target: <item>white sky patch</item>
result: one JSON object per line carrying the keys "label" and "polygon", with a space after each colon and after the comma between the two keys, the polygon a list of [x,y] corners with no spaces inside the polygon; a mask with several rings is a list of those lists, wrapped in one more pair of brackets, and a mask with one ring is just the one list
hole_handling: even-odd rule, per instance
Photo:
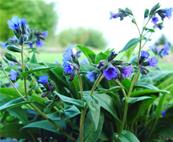
{"label": "white sky patch", "polygon": [[[58,25],[56,30],[57,32],[58,33],[65,29],[81,27],[90,28],[96,29],[102,32],[107,41],[108,45],[108,48],[114,48],[115,50],[119,50],[126,44],[128,40],[132,38],[137,37],[137,31],[135,27],[130,21],[130,19],[126,18],[124,19],[126,20],[121,21],[117,19],[110,20],[110,11],[112,11],[117,12],[118,8],[125,8],[127,7],[132,10],[140,26],[143,24],[143,15],[145,8],[149,8],[149,9],[157,3],[160,2],[162,8],[168,8],[173,7],[173,0],[45,0],[48,2],[55,2],[56,4],[55,10],[57,11],[59,18],[59,20]],[[153,39],[155,40],[160,37],[160,35],[164,33],[171,42],[173,39],[173,18],[169,20],[165,20],[164,27],[164,29],[160,31],[159,30],[154,34]]]}

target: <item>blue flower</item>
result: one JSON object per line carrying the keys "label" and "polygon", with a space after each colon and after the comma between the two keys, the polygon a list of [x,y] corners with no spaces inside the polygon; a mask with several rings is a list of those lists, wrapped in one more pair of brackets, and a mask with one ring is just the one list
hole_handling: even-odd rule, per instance
{"label": "blue flower", "polygon": [[110,80],[118,78],[118,69],[112,65],[109,65],[103,72],[104,77],[108,80]]}
{"label": "blue flower", "polygon": [[63,65],[68,64],[70,63],[68,62],[72,62],[72,56],[73,52],[72,54],[72,48],[74,47],[70,46],[67,48],[66,49],[63,55]]}
{"label": "blue flower", "polygon": [[14,17],[13,16],[11,20],[8,20],[8,25],[10,29],[15,31],[19,31],[20,30],[23,34],[26,30],[24,29],[27,27],[27,23],[25,19],[19,19],[19,17],[15,16]]}
{"label": "blue flower", "polygon": [[41,33],[41,36],[45,39],[48,35],[48,31],[45,31]]}
{"label": "blue flower", "polygon": [[89,71],[91,72],[87,72],[86,76],[87,78],[90,82],[94,82],[95,81],[97,77],[97,73],[93,72],[95,71]]}
{"label": "blue flower", "polygon": [[146,59],[149,57],[149,53],[146,51],[141,51],[141,58]]}
{"label": "blue flower", "polygon": [[166,8],[168,9],[164,9],[158,10],[158,13],[162,20],[164,20],[165,17],[170,18],[172,17],[173,8]]}
{"label": "blue flower", "polygon": [[167,18],[171,18],[172,14],[173,8],[168,8],[164,10],[165,14],[165,15]]}
{"label": "blue flower", "polygon": [[133,68],[130,64],[130,66],[127,66],[123,67],[121,71],[123,79],[124,78],[128,78],[130,75],[131,77],[131,75],[133,72]]}
{"label": "blue flower", "polygon": [[63,61],[64,73],[70,75],[74,74],[75,70],[74,66],[73,65],[73,57],[76,57],[77,55],[74,48],[73,47],[75,46],[71,45],[65,50],[65,51],[63,55]]}
{"label": "blue flower", "polygon": [[12,69],[9,74],[10,75],[10,79],[13,81],[16,81],[18,76],[18,73],[14,70]]}
{"label": "blue flower", "polygon": [[74,69],[73,65],[69,64],[65,64],[64,67],[64,73],[69,75],[74,74]]}
{"label": "blue flower", "polygon": [[158,61],[155,57],[151,57],[153,58],[149,58],[147,62],[149,66],[154,67],[157,65]]}
{"label": "blue flower", "polygon": [[43,40],[42,42],[39,38],[36,42],[36,46],[41,47],[43,46]]}
{"label": "blue flower", "polygon": [[21,22],[19,18],[16,16],[14,16],[14,18],[13,16],[11,20],[8,20],[8,25],[11,30],[18,30],[20,27],[20,22]]}
{"label": "blue flower", "polygon": [[163,57],[169,54],[170,50],[170,46],[167,42],[162,49],[161,49],[159,54],[161,58],[162,57]]}
{"label": "blue flower", "polygon": [[44,85],[48,83],[48,76],[46,75],[42,75],[44,76],[40,76],[38,80],[38,82]]}
{"label": "blue flower", "polygon": [[120,13],[116,13],[110,12],[110,19],[115,19],[120,17]]}
{"label": "blue flower", "polygon": [[155,26],[157,24],[159,20],[158,17],[152,17],[152,21]]}
{"label": "blue flower", "polygon": [[162,117],[165,117],[166,115],[166,110],[165,110],[161,112]]}
{"label": "blue flower", "polygon": [[5,42],[0,42],[0,46],[3,48],[6,48],[8,44]]}

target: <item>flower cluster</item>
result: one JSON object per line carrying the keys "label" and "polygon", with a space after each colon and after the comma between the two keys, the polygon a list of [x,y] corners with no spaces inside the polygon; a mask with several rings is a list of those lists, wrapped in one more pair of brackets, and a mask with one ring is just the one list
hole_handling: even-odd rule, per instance
{"label": "flower cluster", "polygon": [[158,62],[157,58],[155,57],[150,57],[150,54],[146,51],[142,50],[140,56],[140,61],[139,59],[140,66],[140,70],[142,74],[144,74],[148,73],[148,70],[146,68],[147,66],[152,67],[156,67],[156,66]]}
{"label": "flower cluster", "polygon": [[171,50],[171,43],[167,41],[167,40],[163,35],[151,48],[151,49],[155,55],[157,55],[161,57],[162,58],[168,55],[169,55],[169,54]]}
{"label": "flower cluster", "polygon": [[165,18],[169,18],[170,19],[171,18],[173,9],[171,8],[167,8],[165,9],[161,9],[157,10],[155,14],[153,15],[152,20],[153,25],[154,23],[154,28],[157,28],[162,29],[163,27],[163,21]]}
{"label": "flower cluster", "polygon": [[130,9],[126,8],[127,9],[120,9],[119,8],[118,13],[110,12],[110,19],[115,19],[120,18],[121,21],[126,17],[130,15],[133,15],[132,11]]}
{"label": "flower cluster", "polygon": [[73,80],[74,76],[76,72],[77,71],[78,71],[80,67],[79,66],[78,58],[80,57],[80,52],[79,52],[75,49],[74,45],[70,45],[65,51],[63,57],[63,66],[65,75],[69,75],[70,76],[70,80]]}
{"label": "flower cluster", "polygon": [[91,71],[86,74],[87,79],[91,82],[94,82],[100,73],[103,74],[104,77],[108,80],[118,79],[122,79],[130,77],[133,72],[133,68],[132,65],[126,64],[121,61],[115,60],[113,59],[115,58],[117,54],[115,52],[111,52],[111,53],[108,57],[106,61],[100,61],[100,62],[97,66],[97,67],[96,71]]}
{"label": "flower cluster", "polygon": [[20,19],[19,17],[15,16],[13,17],[12,18],[12,19],[8,21],[8,25],[10,29],[14,32],[14,36],[8,39],[5,43],[1,43],[1,46],[5,48],[8,46],[13,45],[17,45],[15,46],[21,45],[21,46],[23,45],[27,45],[32,48],[34,44],[39,47],[43,45],[43,39],[44,41],[48,34],[48,32],[44,31],[46,32],[33,31],[35,30],[30,29],[28,24],[27,23],[25,19]]}

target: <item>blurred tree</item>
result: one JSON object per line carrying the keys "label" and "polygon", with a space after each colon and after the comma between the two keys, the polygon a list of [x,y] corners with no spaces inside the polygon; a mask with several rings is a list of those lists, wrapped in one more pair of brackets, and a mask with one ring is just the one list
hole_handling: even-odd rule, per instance
{"label": "blurred tree", "polygon": [[53,11],[54,7],[53,3],[49,4],[45,3],[45,1],[41,0],[0,0],[0,40],[6,40],[11,34],[8,28],[8,26],[7,21],[13,17],[11,16],[17,16],[21,18],[26,18],[26,19],[30,26],[36,28],[34,29],[44,30],[48,31],[50,36],[54,34],[54,30],[57,22],[57,16],[54,10]]}
{"label": "blurred tree", "polygon": [[104,48],[106,45],[106,41],[103,36],[101,32],[97,30],[91,29],[78,28],[76,29],[67,29],[63,31],[60,33],[59,33],[58,37],[58,41],[60,45],[60,46],[65,47],[70,43],[77,44],[83,44],[87,46],[89,46],[95,48]]}

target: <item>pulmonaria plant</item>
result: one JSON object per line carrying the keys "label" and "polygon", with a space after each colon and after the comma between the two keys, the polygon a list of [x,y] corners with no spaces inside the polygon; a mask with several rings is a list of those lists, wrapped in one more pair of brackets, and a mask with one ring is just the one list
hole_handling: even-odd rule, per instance
{"label": "pulmonaria plant", "polygon": [[[157,86],[153,83],[155,78],[159,84],[159,79],[154,76],[154,80],[149,74],[150,68],[156,69],[159,57],[163,57],[169,54],[171,45],[167,42],[157,42],[150,50],[144,49],[146,44],[151,40],[151,36],[158,28],[162,30],[165,17],[170,18],[172,14],[172,8],[161,9],[158,3],[153,8],[144,10],[144,25],[140,28],[131,10],[127,8],[118,10],[118,13],[111,13],[111,19],[118,19],[122,20],[129,17],[139,32],[139,36],[129,41],[122,50],[117,53],[112,50],[101,51],[97,54],[90,49],[82,45],[71,45],[64,51],[62,64],[57,63],[53,64],[39,63],[36,59],[35,54],[37,49],[35,46],[40,47],[47,36],[48,32],[41,32],[30,29],[25,19],[14,17],[8,21],[9,28],[13,31],[14,36],[10,38],[6,42],[2,44],[5,52],[4,59],[0,64],[1,69],[8,81],[7,83],[4,83],[7,90],[2,90],[5,88],[0,88],[0,97],[2,95],[0,103],[0,110],[2,110],[0,117],[1,123],[0,131],[6,127],[5,132],[10,131],[10,126],[15,124],[16,131],[20,133],[22,129],[22,135],[17,136],[22,138],[26,136],[26,141],[62,141],[73,142],[77,141],[84,142],[113,142],[117,141],[122,142],[126,141],[131,142],[139,142],[138,137],[142,142],[156,141],[154,132],[159,128],[163,127],[162,122],[170,116],[169,109],[163,107],[166,94],[168,91],[159,87],[164,84],[163,78],[160,79],[162,84]],[[27,50],[32,51],[32,58],[28,57]],[[39,131],[27,131],[30,129],[42,129]],[[9,83],[13,87],[9,92]],[[133,55],[134,62],[129,61]],[[156,126],[161,122],[161,127]],[[170,77],[170,74],[163,77]],[[172,85],[164,88],[171,88]],[[159,77],[158,73],[153,72]],[[18,88],[16,82],[20,85]],[[86,58],[81,62],[82,58]]]}

